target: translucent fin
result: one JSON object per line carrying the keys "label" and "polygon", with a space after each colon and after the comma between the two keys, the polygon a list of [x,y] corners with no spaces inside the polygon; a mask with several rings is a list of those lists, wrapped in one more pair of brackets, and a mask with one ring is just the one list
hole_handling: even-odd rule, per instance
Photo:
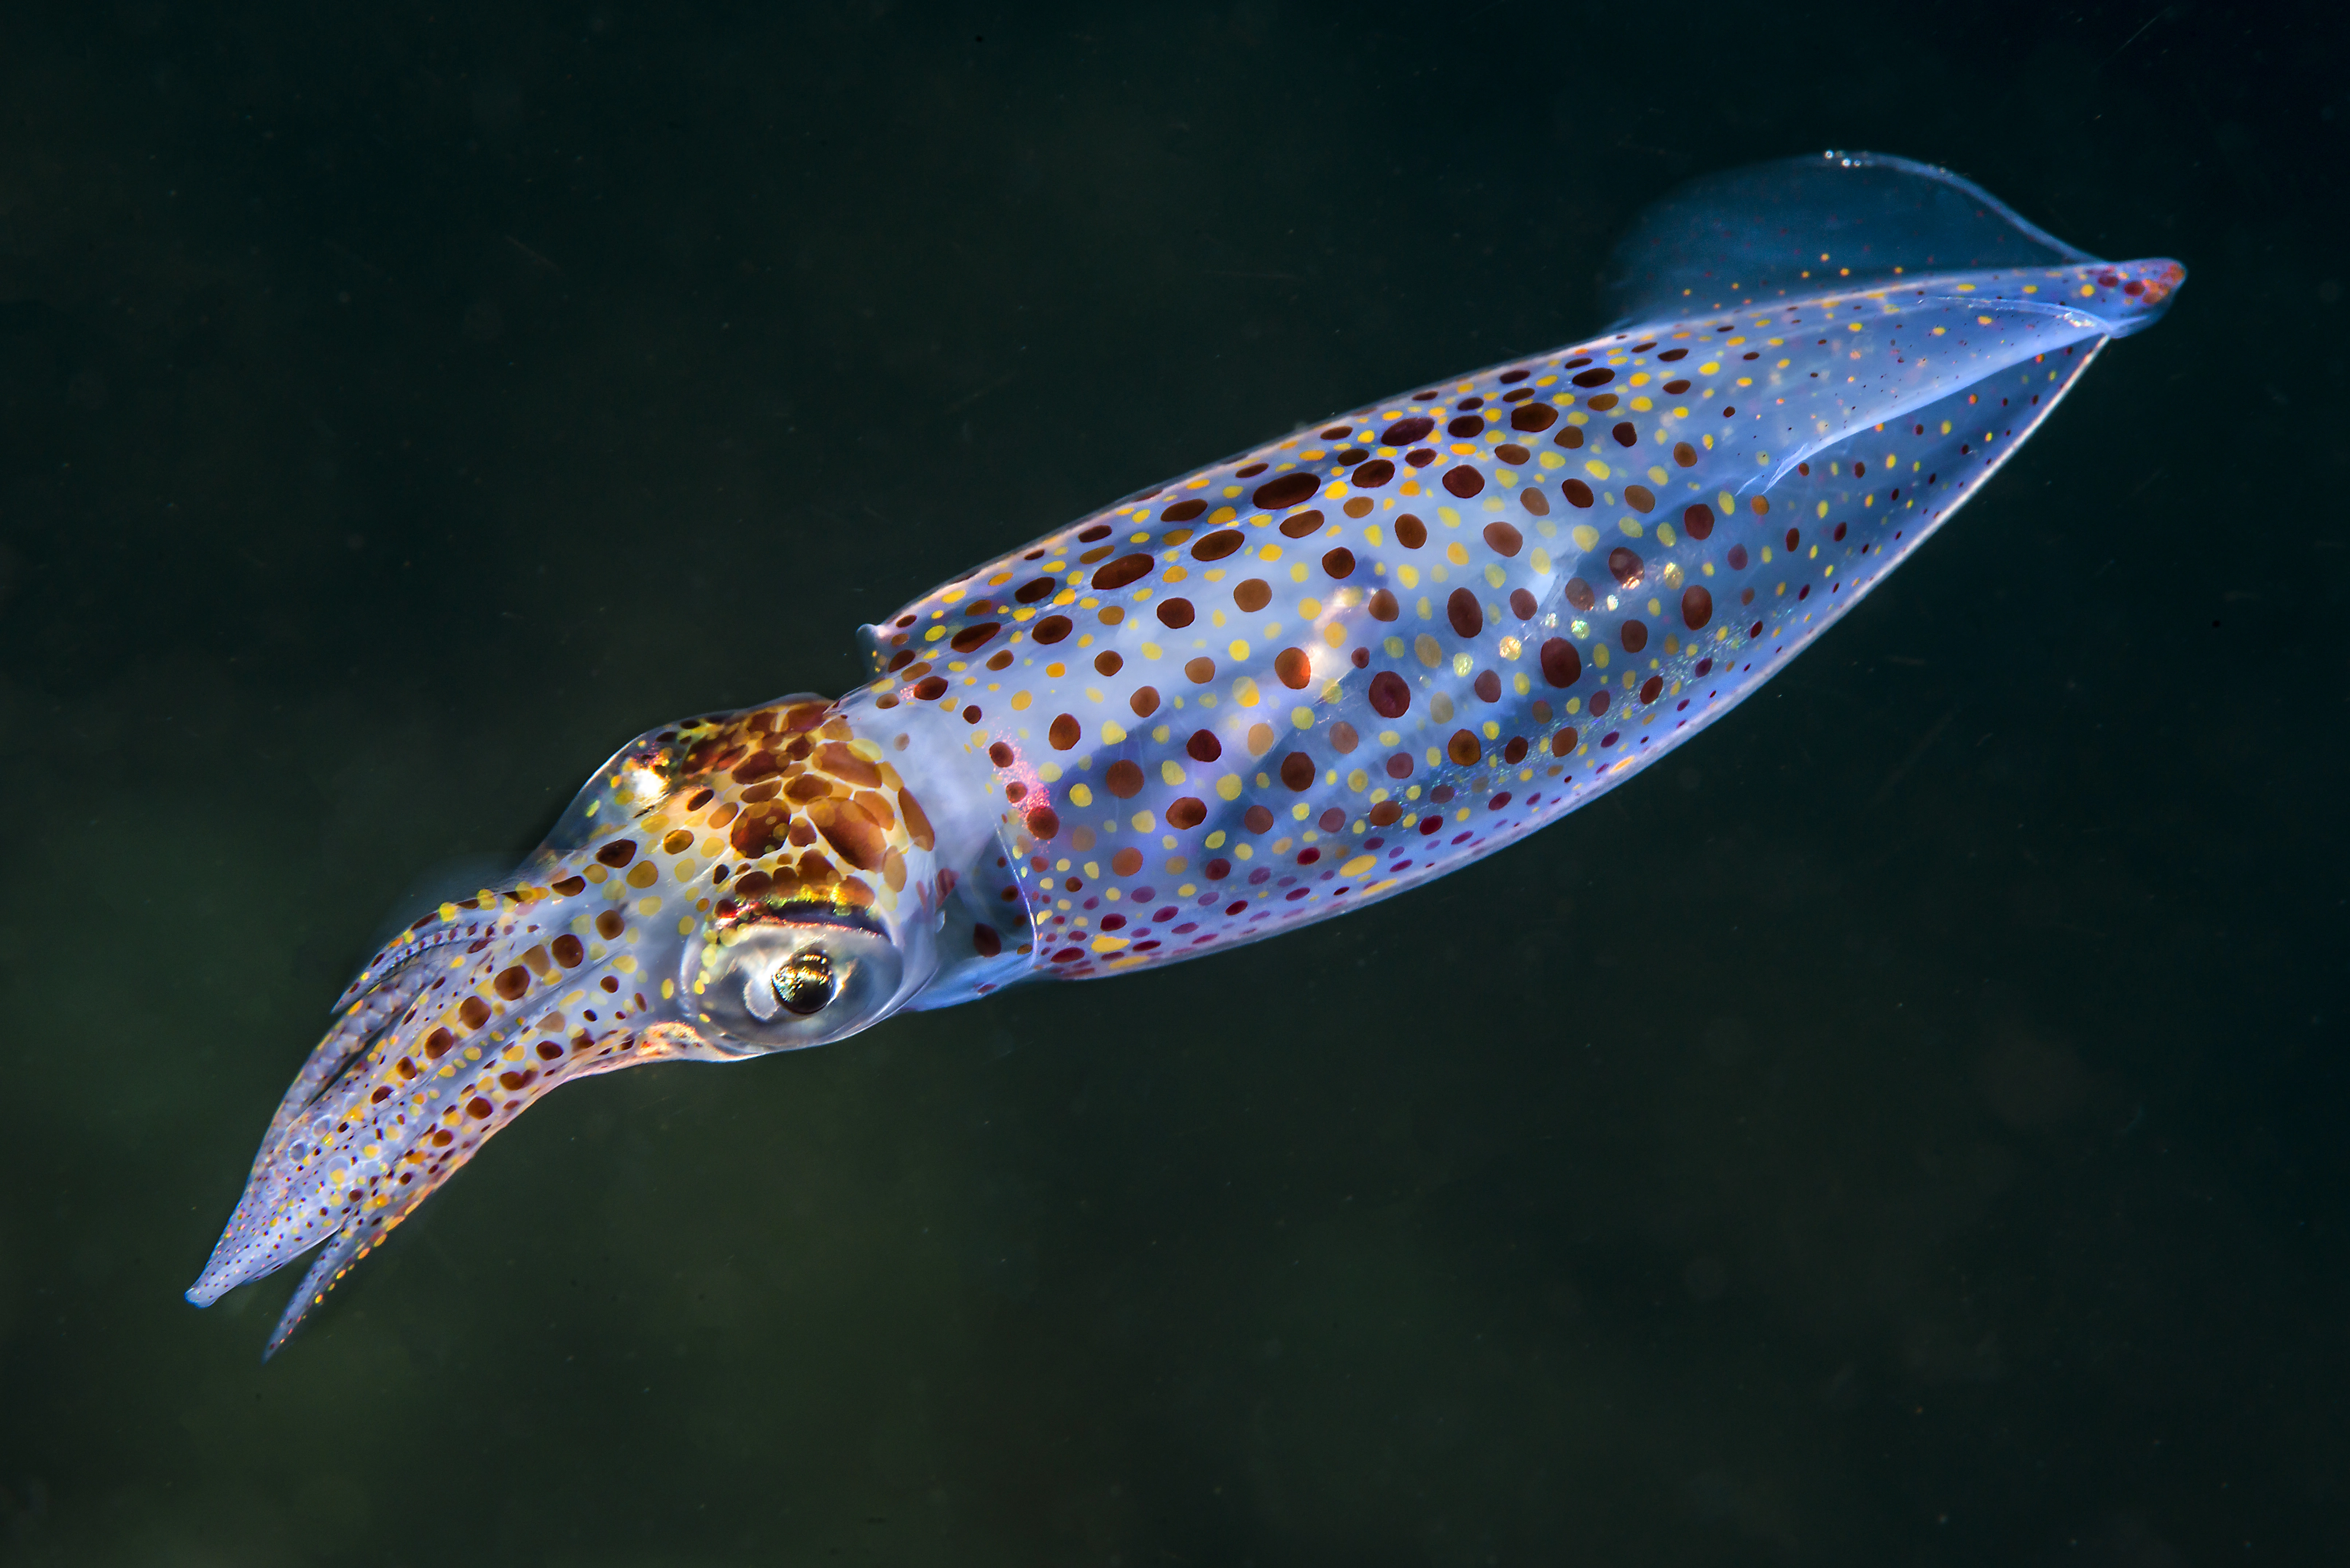
{"label": "translucent fin", "polygon": [[1700,177],[1643,211],[1611,253],[1600,302],[1617,327],[1849,289],[1906,275],[2076,264],[2098,260],[2034,226],[1976,184],[1942,169],[1888,155],[1830,151]]}

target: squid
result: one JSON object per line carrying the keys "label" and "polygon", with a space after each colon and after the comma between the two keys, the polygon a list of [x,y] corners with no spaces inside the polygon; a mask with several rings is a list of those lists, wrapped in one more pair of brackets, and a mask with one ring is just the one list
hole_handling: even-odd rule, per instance
{"label": "squid", "polygon": [[2177,261],[2103,262],[2064,244],[1950,171],[1882,155],[1829,152],[1701,178],[1640,215],[1616,251],[1603,292],[1617,320],[1593,339],[1422,385],[1153,486],[960,574],[862,631],[872,676],[846,696],[797,695],[658,725],[618,750],[511,877],[426,912],[365,963],[271,1119],[240,1201],[188,1299],[199,1305],[316,1251],[268,1344],[272,1355],[347,1273],[504,1127],[561,1084],[654,1062],[733,1062],[844,1040],[901,1012],[962,1005],[1024,981],[1095,981],[1207,956],[1391,898],[1506,846],[1629,780],[1730,713],[1921,546],[2041,425],[2108,343],[2153,324],[2185,281]]}

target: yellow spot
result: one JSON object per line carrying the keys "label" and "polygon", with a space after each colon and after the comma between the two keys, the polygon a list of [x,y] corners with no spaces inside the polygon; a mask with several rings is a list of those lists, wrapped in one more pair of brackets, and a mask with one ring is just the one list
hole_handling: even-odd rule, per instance
{"label": "yellow spot", "polygon": [[1076,805],[1082,807],[1091,805],[1093,797],[1091,791],[1086,784],[1080,783],[1072,786],[1068,793],[1069,799]]}
{"label": "yellow spot", "polygon": [[1227,774],[1217,782],[1215,792],[1221,799],[1228,802],[1237,799],[1242,791],[1243,783],[1238,775]]}
{"label": "yellow spot", "polygon": [[660,994],[665,1001],[673,997],[675,992],[675,981],[671,979],[664,979],[661,984]]}
{"label": "yellow spot", "polygon": [[1414,640],[1414,650],[1423,666],[1431,669],[1437,668],[1441,659],[1441,649],[1436,639],[1429,634],[1421,634]]}
{"label": "yellow spot", "polygon": [[1281,557],[1283,553],[1280,546],[1268,544],[1258,552],[1259,558],[1267,562],[1278,561]]}
{"label": "yellow spot", "polygon": [[1586,472],[1594,477],[1604,480],[1609,477],[1610,471],[1606,463],[1595,459],[1586,461],[1584,466]]}
{"label": "yellow spot", "polygon": [[1109,935],[1097,935],[1090,944],[1092,951],[1099,953],[1117,952],[1130,945],[1130,940]]}
{"label": "yellow spot", "polygon": [[1026,710],[1031,704],[1033,700],[1031,693],[1024,690],[1014,693],[1011,700],[1011,706],[1015,711]]}
{"label": "yellow spot", "polygon": [[[1244,708],[1255,706],[1259,701],[1258,687],[1252,678],[1244,676],[1235,679],[1232,688],[1232,698],[1236,704]],[[1235,643],[1233,648],[1245,649],[1245,644]]]}
{"label": "yellow spot", "polygon": [[1457,566],[1465,566],[1469,559],[1464,546],[1459,541],[1453,541],[1447,548],[1446,556],[1451,563]]}
{"label": "yellow spot", "polygon": [[1347,861],[1339,868],[1340,876],[1349,877],[1361,876],[1377,865],[1378,859],[1375,854],[1363,854]]}
{"label": "yellow spot", "polygon": [[1249,645],[1245,640],[1235,639],[1228,646],[1228,654],[1233,660],[1244,660],[1249,655]]}
{"label": "yellow spot", "polygon": [[1274,732],[1269,724],[1260,722],[1251,726],[1244,740],[1250,754],[1261,757],[1270,750],[1274,742]]}
{"label": "yellow spot", "polygon": [[1570,530],[1570,537],[1579,549],[1587,551],[1596,547],[1599,538],[1596,529],[1588,524],[1577,524]]}

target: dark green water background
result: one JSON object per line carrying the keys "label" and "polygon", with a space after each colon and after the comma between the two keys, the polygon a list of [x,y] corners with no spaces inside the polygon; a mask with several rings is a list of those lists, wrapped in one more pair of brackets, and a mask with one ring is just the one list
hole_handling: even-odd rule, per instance
{"label": "dark green water background", "polygon": [[[2345,42],[2333,8],[1647,5],[683,8],[637,4],[203,7],[128,3],[8,7],[0,39],[0,1559],[32,1563],[2195,1563],[2344,1560],[2350,1379],[2344,903],[2345,483]],[[1247,951],[1116,982],[1028,989],[786,1060],[645,1070],[563,1091],[496,1140],[266,1368],[256,1358],[290,1275],[200,1314],[180,1301],[230,1209],[267,1115],[387,909],[419,871],[456,854],[517,856],[613,744],[669,716],[855,680],[853,628],[972,561],[1134,488],[1332,410],[1592,330],[1598,258],[1625,215],[1687,174],[1835,144],[1945,161],[2101,254],[2179,256],[2194,276],[2165,324],[2120,346],[1961,519],[1762,696],[1630,788],[1434,889]]]}

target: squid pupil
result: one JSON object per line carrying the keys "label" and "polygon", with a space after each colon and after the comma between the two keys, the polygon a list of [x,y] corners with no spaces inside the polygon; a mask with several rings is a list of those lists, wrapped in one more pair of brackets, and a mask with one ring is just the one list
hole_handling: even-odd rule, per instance
{"label": "squid pupil", "polygon": [[820,950],[807,950],[792,955],[777,969],[772,982],[775,996],[784,1008],[795,1014],[805,1016],[816,1012],[829,1003],[837,992],[829,959]]}

